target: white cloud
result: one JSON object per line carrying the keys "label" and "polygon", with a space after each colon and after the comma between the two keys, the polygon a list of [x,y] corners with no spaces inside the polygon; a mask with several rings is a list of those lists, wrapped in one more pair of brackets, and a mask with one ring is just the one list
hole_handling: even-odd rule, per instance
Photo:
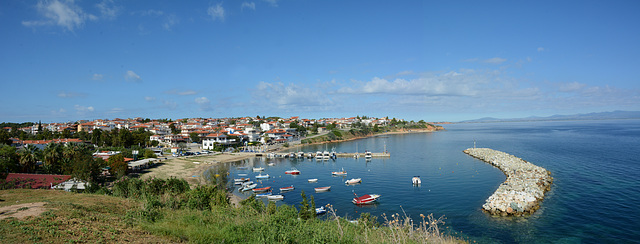
{"label": "white cloud", "polygon": [[260,105],[269,108],[274,107],[280,109],[294,109],[297,111],[307,111],[317,109],[322,109],[333,104],[332,99],[323,90],[318,88],[314,89],[294,84],[290,84],[286,86],[280,82],[272,83],[264,82],[260,82],[257,87],[257,91],[253,95],[260,103]]}
{"label": "white cloud", "polygon": [[574,92],[579,91],[586,87],[588,85],[576,82],[572,82],[570,83],[563,83],[559,84],[559,86],[558,91],[563,92]]}
{"label": "white cloud", "polygon": [[263,0],[268,3],[272,6],[274,7],[278,7],[277,0]]}
{"label": "white cloud", "polygon": [[165,21],[163,25],[163,28],[166,30],[171,31],[173,26],[174,26],[180,22],[177,16],[173,14],[167,16]]}
{"label": "white cloud", "polygon": [[126,72],[125,76],[125,80],[131,82],[140,82],[142,81],[141,77],[134,72],[130,70]]}
{"label": "white cloud", "polygon": [[204,111],[208,111],[211,110],[211,106],[210,101],[208,98],[204,97],[198,97],[194,99],[195,103],[199,105],[200,106],[200,110]]}
{"label": "white cloud", "polygon": [[94,110],[95,109],[91,106],[85,107],[86,106],[75,105],[74,107],[77,112],[80,113],[93,112]]}
{"label": "white cloud", "polygon": [[100,10],[102,18],[110,20],[114,20],[117,16],[118,15],[121,8],[122,7],[116,6],[114,6],[114,1],[112,0],[103,0],[103,1],[95,5]]}
{"label": "white cloud", "polygon": [[243,2],[241,6],[242,11],[244,8],[248,8],[254,10],[256,9],[255,4],[254,2]]}
{"label": "white cloud", "polygon": [[210,6],[207,11],[207,14],[212,17],[213,20],[217,20],[218,19],[222,21],[224,21],[225,17],[225,11],[223,7],[222,8],[222,3],[219,3],[214,6]]}
{"label": "white cloud", "polygon": [[174,94],[184,96],[189,95],[193,95],[197,94],[197,92],[193,90],[187,90],[181,91],[174,89],[173,89],[165,92],[165,93],[170,94]]}
{"label": "white cloud", "polygon": [[151,102],[149,101],[154,101],[157,99],[155,97],[145,96],[144,98],[145,100]]}
{"label": "white cloud", "polygon": [[98,73],[94,74],[93,73],[92,80],[102,80],[104,76],[101,74],[96,74]]}
{"label": "white cloud", "polygon": [[439,75],[428,74],[415,79],[408,80],[402,79],[396,79],[392,81],[375,77],[370,81],[362,83],[358,86],[354,87],[344,87],[338,90],[339,93],[358,94],[384,94],[407,95],[451,96],[472,96],[476,94],[474,87],[480,83],[484,83],[484,80],[479,80],[472,71],[465,74],[451,71],[447,73]]}
{"label": "white cloud", "polygon": [[496,57],[488,59],[487,59],[482,62],[486,63],[495,64],[499,64],[505,62],[506,60],[507,59]]}
{"label": "white cloud", "polygon": [[112,114],[115,113],[121,113],[125,111],[124,109],[120,108],[112,108],[112,109],[107,112]]}
{"label": "white cloud", "polygon": [[542,52],[545,51],[545,48],[541,47],[538,47],[537,50],[538,52]]}
{"label": "white cloud", "polygon": [[133,12],[135,13],[139,13],[143,16],[159,16],[164,15],[164,12],[159,10],[149,9],[151,10],[147,10],[139,12]]}
{"label": "white cloud", "polygon": [[36,7],[37,11],[46,19],[42,20],[28,21],[23,21],[22,24],[28,27],[50,25],[55,25],[63,27],[70,31],[83,26],[86,20],[97,20],[97,17],[93,15],[85,13],[79,6],[75,5],[72,0],[61,1],[57,0],[53,0],[51,1],[39,1]]}
{"label": "white cloud", "polygon": [[63,91],[60,91],[57,96],[63,98],[83,97],[86,95],[82,93],[67,92]]}

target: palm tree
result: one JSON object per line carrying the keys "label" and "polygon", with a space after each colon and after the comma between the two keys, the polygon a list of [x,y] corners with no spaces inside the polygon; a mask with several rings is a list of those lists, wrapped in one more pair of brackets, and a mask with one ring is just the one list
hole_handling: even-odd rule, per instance
{"label": "palm tree", "polygon": [[49,143],[45,148],[43,152],[43,159],[44,163],[45,171],[50,174],[58,174],[62,173],[61,170],[62,145],[58,143]]}
{"label": "palm tree", "polygon": [[35,168],[38,157],[38,153],[39,149],[36,147],[32,145],[27,145],[27,146],[19,150],[19,163],[21,167],[23,172],[27,173],[31,173],[35,171]]}

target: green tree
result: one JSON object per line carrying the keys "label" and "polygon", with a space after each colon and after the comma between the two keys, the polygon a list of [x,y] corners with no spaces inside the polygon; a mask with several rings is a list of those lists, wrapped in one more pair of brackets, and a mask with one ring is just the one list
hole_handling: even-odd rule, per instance
{"label": "green tree", "polygon": [[110,168],[110,173],[118,178],[122,178],[121,177],[126,175],[127,173],[128,165],[125,161],[124,155],[120,154],[117,154],[112,156],[108,158],[108,163],[111,169]]}
{"label": "green tree", "polygon": [[196,132],[191,132],[189,135],[191,140],[193,141],[191,142],[195,142],[199,143],[201,140],[199,136]]}
{"label": "green tree", "polygon": [[379,132],[379,129],[378,124],[375,124],[373,128],[373,132]]}
{"label": "green tree", "polygon": [[[300,219],[306,220],[310,219],[315,218],[316,214],[315,213],[315,207],[312,208],[312,207],[309,203],[306,195],[303,189],[301,192],[302,200],[299,212],[299,215]],[[313,206],[315,206],[315,203],[312,203]],[[312,196],[312,200],[313,202],[313,198]]]}
{"label": "green tree", "polygon": [[36,165],[38,158],[39,149],[36,147],[32,145],[27,145],[27,146],[19,150],[18,149],[19,158],[19,162],[21,167],[21,171],[25,173],[33,173],[35,170]]}
{"label": "green tree", "polygon": [[0,129],[0,145],[11,145],[12,141],[10,139],[11,136],[10,135],[7,131],[1,128]]}
{"label": "green tree", "polygon": [[49,174],[62,174],[62,150],[63,146],[58,143],[50,143],[44,148],[43,153],[44,171]]}
{"label": "green tree", "polygon": [[19,168],[19,158],[17,152],[16,153],[16,148],[8,145],[4,145],[0,144],[0,174],[5,173],[18,172]]}
{"label": "green tree", "polygon": [[171,123],[169,126],[170,129],[172,134],[180,134],[180,131],[177,127],[176,129],[175,123]]}

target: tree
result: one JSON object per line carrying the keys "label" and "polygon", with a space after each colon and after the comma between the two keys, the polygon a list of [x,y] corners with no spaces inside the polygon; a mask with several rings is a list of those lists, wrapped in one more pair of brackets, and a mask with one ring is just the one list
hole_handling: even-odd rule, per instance
{"label": "tree", "polygon": [[375,124],[373,128],[373,132],[379,132],[379,129],[378,124]]}
{"label": "tree", "polygon": [[118,178],[122,178],[121,177],[126,175],[127,173],[128,166],[126,162],[125,163],[124,155],[120,154],[117,154],[112,156],[108,158],[108,163],[111,169],[110,168],[110,173]]}
{"label": "tree", "polygon": [[62,174],[62,159],[61,161],[62,155],[62,145],[58,143],[50,143],[44,148],[43,153],[44,171],[49,174]]}
{"label": "tree", "polygon": [[10,145],[11,145],[12,141],[10,139],[10,135],[6,130],[2,129],[0,129],[0,145],[5,145],[3,144]]}
{"label": "tree", "polygon": [[4,145],[0,144],[0,174],[4,173],[17,172],[19,169],[19,163],[18,165],[19,160],[18,155],[16,151],[16,148],[8,145]]}
{"label": "tree", "polygon": [[19,162],[21,167],[21,171],[25,173],[30,173],[34,172],[38,157],[38,153],[39,149],[36,147],[32,145],[27,145],[27,146],[19,150]]}
{"label": "tree", "polygon": [[180,134],[180,130],[176,128],[175,123],[171,123],[169,126],[170,129],[172,134]]}
{"label": "tree", "polygon": [[303,189],[301,192],[302,200],[299,212],[299,215],[300,219],[306,220],[311,219],[316,217],[315,210],[315,204],[313,198],[313,196],[311,197],[312,201],[311,206],[308,201],[305,193]]}
{"label": "tree", "polygon": [[191,132],[189,135],[191,140],[193,141],[191,142],[198,142],[198,143],[200,142],[200,138],[198,134],[195,132]]}

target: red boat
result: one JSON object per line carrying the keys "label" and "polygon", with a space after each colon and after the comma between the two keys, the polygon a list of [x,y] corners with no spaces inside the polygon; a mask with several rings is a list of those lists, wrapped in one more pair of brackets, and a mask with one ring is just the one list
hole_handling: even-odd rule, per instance
{"label": "red boat", "polygon": [[264,187],[262,188],[255,188],[251,190],[255,193],[262,192],[264,192],[268,191],[272,188],[270,187]]}
{"label": "red boat", "polygon": [[300,174],[300,171],[294,168],[290,169],[292,170],[285,171],[285,174],[298,175]]}
{"label": "red boat", "polygon": [[358,197],[355,193],[353,194],[357,196],[352,200],[353,203],[357,205],[370,204],[376,201],[380,196],[381,195],[375,194],[367,194],[360,197]]}
{"label": "red boat", "polygon": [[294,190],[294,186],[292,185],[293,186],[285,187],[280,188],[281,193],[282,192],[285,191],[289,191]]}

